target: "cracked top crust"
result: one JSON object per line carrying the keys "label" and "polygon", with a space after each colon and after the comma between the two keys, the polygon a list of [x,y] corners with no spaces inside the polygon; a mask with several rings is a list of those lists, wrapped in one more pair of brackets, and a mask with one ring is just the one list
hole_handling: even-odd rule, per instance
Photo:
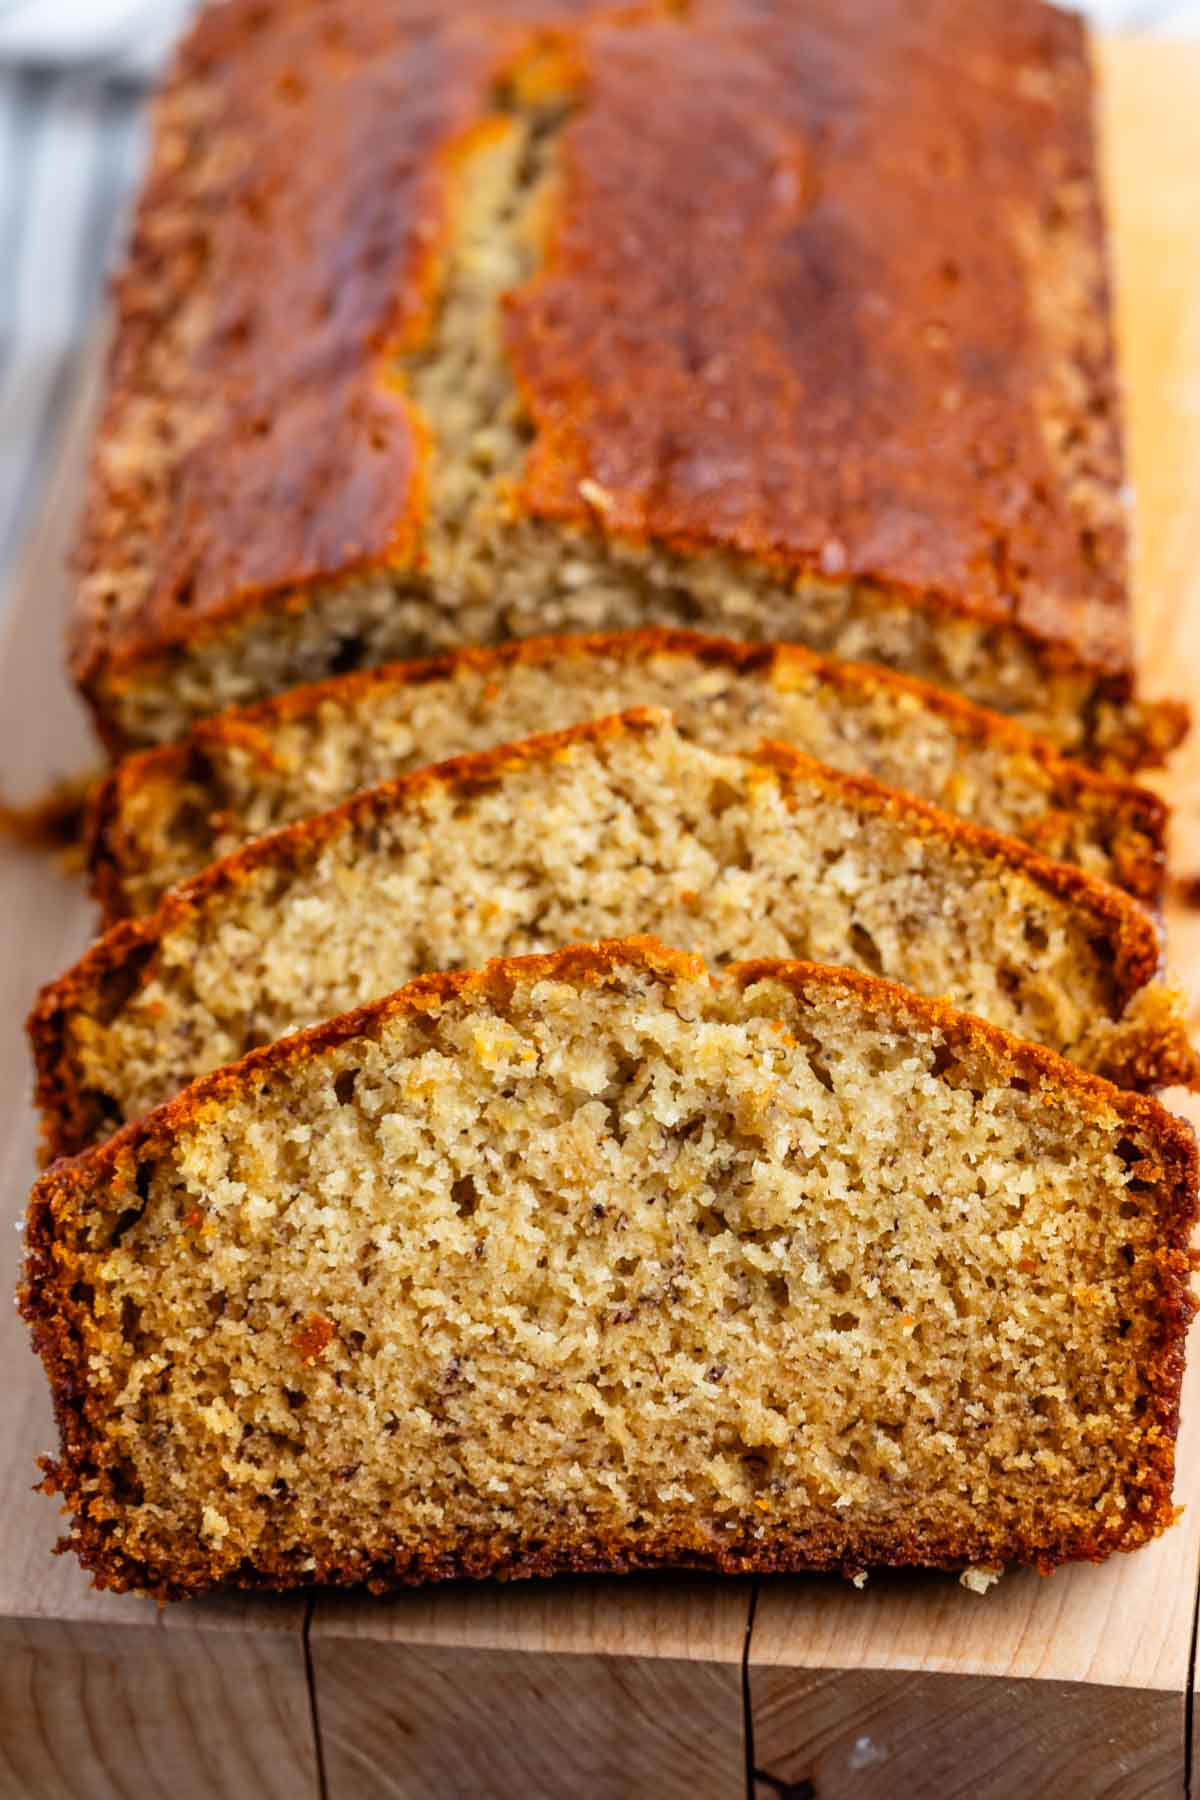
{"label": "cracked top crust", "polygon": [[496,117],[498,85],[556,33],[555,69],[577,104],[559,133],[563,175],[541,270],[507,299],[506,345],[535,433],[511,502],[516,512],[688,550],[714,547],[833,581],[855,580],[1019,627],[1063,660],[1124,681],[1129,665],[1121,459],[1084,40],[1077,21],[1030,0],[932,0],[917,17],[899,0],[701,0],[689,7],[576,0],[481,0],[465,17],[417,0],[336,0],[321,9],[233,0],[203,15],[160,102],[153,160],[118,301],[118,328],[84,531],[72,660],[79,680],[145,660],[266,599],[378,568],[420,569],[430,435],[395,367],[428,333],[451,232],[454,164]]}
{"label": "cracked top crust", "polygon": [[542,271],[508,303],[509,345],[536,430],[520,503],[537,514],[584,524],[599,511],[604,529],[687,548],[724,547],[816,573],[939,596],[1071,646],[1083,661],[1115,672],[1128,662],[1120,443],[1084,41],[1078,21],[1039,7],[938,1],[918,7],[838,0],[838,4],[701,7],[739,27],[731,44],[710,30],[663,25],[598,33],[585,54],[584,103],[564,133],[565,200]]}
{"label": "cracked top crust", "polygon": [[258,595],[374,562],[412,557],[423,448],[403,396],[387,379],[387,356],[417,329],[430,300],[444,196],[444,147],[480,110],[487,83],[486,57],[439,33],[395,38],[384,51],[383,7],[323,9],[318,21],[285,7],[255,32],[256,7],[238,3],[204,15],[160,103],[153,160],[118,298],[118,326],[80,553],[83,581],[73,646],[76,671],[139,655]]}

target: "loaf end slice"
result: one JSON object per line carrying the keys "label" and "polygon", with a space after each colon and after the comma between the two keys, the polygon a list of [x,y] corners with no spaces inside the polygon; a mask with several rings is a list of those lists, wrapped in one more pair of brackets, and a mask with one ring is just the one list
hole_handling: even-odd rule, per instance
{"label": "loaf end slice", "polygon": [[642,939],[495,964],[480,973],[438,976],[219,1071],[99,1148],[42,1176],[30,1202],[21,1304],[53,1389],[62,1445],[44,1480],[74,1515],[66,1542],[101,1586],[177,1597],[222,1583],[283,1588],[312,1581],[383,1586],[456,1577],[685,1566],[731,1571],[1064,1563],[1136,1548],[1169,1525],[1197,1171],[1193,1136],[1155,1102],[1117,1090],[988,1026],[866,974],[762,961],[709,979],[700,961]]}
{"label": "loaf end slice", "polygon": [[668,707],[682,733],[718,749],[749,748],[764,738],[781,741],[846,772],[867,774],[1073,863],[1155,906],[1162,893],[1166,807],[1148,788],[1090,771],[1009,720],[938,688],[877,668],[824,658],[795,645],[751,645],[685,631],[651,630],[540,639],[348,674],[203,721],[178,743],[128,757],[110,774],[93,807],[88,852],[94,890],[107,922],[152,911],[166,890],[242,844],[418,766],[638,706]]}
{"label": "loaf end slice", "polygon": [[958,689],[1095,761],[1158,761],[1184,730],[1183,709],[1134,699],[1121,436],[1086,43],[1080,22],[1036,0],[854,0],[781,7],[553,0],[460,10],[349,0],[263,12],[258,0],[229,0],[202,13],[165,89],[118,309],[111,377],[93,459],[72,638],[72,670],[112,745],[174,739],[197,718],[342,669],[545,632],[695,624],[886,664]]}
{"label": "loaf end slice", "polygon": [[1179,994],[1159,977],[1159,932],[1146,911],[1110,885],[865,778],[848,776],[778,744],[730,756],[681,738],[666,713],[638,710],[420,770],[250,844],[168,894],[154,914],[118,925],[40,996],[30,1019],[46,1145],[51,1154],[72,1153],[150,1108],[199,1075],[271,1040],[391,991],[420,974],[646,930],[719,964],[761,954],[852,964],[960,1005],[1127,1085],[1159,1087],[1196,1076]]}

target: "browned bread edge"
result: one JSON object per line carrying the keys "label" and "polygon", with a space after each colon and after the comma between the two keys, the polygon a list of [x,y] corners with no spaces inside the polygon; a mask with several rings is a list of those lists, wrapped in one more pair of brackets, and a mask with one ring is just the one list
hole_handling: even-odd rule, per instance
{"label": "browned bread edge", "polygon": [[[436,1011],[453,999],[474,996],[504,1000],[516,979],[559,979],[600,987],[622,967],[636,967],[664,984],[705,971],[701,958],[668,949],[650,937],[570,947],[548,955],[498,960],[479,971],[423,976],[393,995],[252,1053],[236,1064],[214,1072],[85,1155],[50,1167],[33,1189],[27,1217],[25,1265],[18,1300],[50,1379],[61,1442],[59,1457],[43,1459],[43,1491],[59,1494],[77,1514],[71,1535],[58,1546],[73,1549],[99,1588],[144,1589],[168,1600],[203,1591],[214,1584],[200,1549],[170,1573],[132,1560],[114,1544],[102,1518],[80,1511],[84,1496],[106,1491],[100,1426],[89,1400],[84,1321],[89,1297],[76,1291],[77,1273],[57,1243],[57,1224],[122,1170],[133,1173],[215,1102],[265,1084],[275,1071],[297,1066],[357,1037],[374,1037],[389,1019]],[[1186,1331],[1196,1307],[1190,1288],[1189,1236],[1196,1216],[1198,1166],[1195,1135],[1154,1100],[1121,1089],[976,1018],[867,973],[801,962],[753,961],[734,966],[721,977],[745,987],[766,977],[786,983],[799,995],[810,985],[857,994],[907,1027],[938,1029],[949,1048],[982,1051],[996,1060],[998,1078],[1067,1093],[1083,1114],[1115,1113],[1153,1140],[1161,1158],[1160,1246],[1155,1258],[1161,1320],[1155,1351],[1144,1368],[1153,1422],[1149,1450],[1138,1470],[1137,1498],[1118,1532],[1098,1531],[1062,1549],[1032,1548],[1015,1536],[1001,1548],[1004,1560],[1035,1563],[1044,1573],[1069,1560],[1098,1560],[1150,1540],[1173,1522],[1172,1486]],[[243,1564],[233,1584],[281,1589],[318,1583],[388,1587],[447,1579],[682,1567],[743,1574],[838,1569],[851,1573],[868,1564],[957,1568],[978,1560],[971,1542],[862,1532],[852,1549],[816,1533],[733,1552],[701,1533],[636,1539],[579,1538],[517,1554],[482,1541],[409,1550],[387,1561],[322,1563],[315,1569],[294,1559]]]}
{"label": "browned bread edge", "polygon": [[913,696],[923,708],[941,717],[964,742],[988,742],[1013,755],[1026,755],[1043,769],[1053,784],[1053,804],[1067,812],[1087,803],[1104,810],[1129,833],[1129,851],[1121,857],[1121,887],[1150,906],[1160,903],[1165,877],[1166,805],[1156,794],[1132,781],[1099,773],[1061,755],[1052,744],[1003,716],[928,683],[867,664],[840,661],[789,643],[754,644],[685,630],[651,627],[640,630],[528,639],[491,648],[470,648],[433,658],[389,664],[297,687],[273,698],[205,719],[179,742],[128,756],[113,769],[97,792],[90,811],[86,847],[93,891],[107,926],[130,914],[123,876],[129,853],[120,828],[125,800],[153,780],[185,778],[190,766],[202,771],[206,752],[225,743],[257,744],[258,734],[314,712],[329,701],[345,706],[381,687],[418,687],[473,670],[482,676],[522,665],[545,667],[568,655],[631,661],[674,653],[742,676],[775,669],[811,672],[825,685],[867,693],[876,691]]}
{"label": "browned bread edge", "polygon": [[[69,971],[40,990],[27,1024],[36,1067],[35,1103],[43,1118],[43,1143],[47,1158],[79,1152],[92,1142],[97,1126],[95,1110],[71,1069],[65,1046],[65,1019],[71,1011],[99,1003],[106,983],[112,986],[117,1005],[134,986],[163,935],[218,894],[230,892],[258,868],[330,840],[337,834],[386,815],[422,790],[441,784],[466,795],[534,763],[551,760],[577,744],[600,743],[633,733],[653,733],[669,714],[637,707],[611,717],[456,758],[404,775],[246,845],[168,893],[154,914],[118,924],[93,945]],[[1160,970],[1161,948],[1157,927],[1147,912],[1121,891],[1069,865],[1053,861],[1020,842],[951,815],[864,776],[846,776],[782,744],[765,744],[742,759],[777,772],[785,784],[792,775],[818,781],[828,792],[850,797],[870,811],[898,819],[916,836],[951,842],[1020,871],[1048,892],[1091,915],[1095,937],[1107,947],[1117,1011]],[[1182,1037],[1150,1038],[1140,1045],[1126,1084],[1142,1089],[1187,1084],[1200,1078],[1200,1059]]]}

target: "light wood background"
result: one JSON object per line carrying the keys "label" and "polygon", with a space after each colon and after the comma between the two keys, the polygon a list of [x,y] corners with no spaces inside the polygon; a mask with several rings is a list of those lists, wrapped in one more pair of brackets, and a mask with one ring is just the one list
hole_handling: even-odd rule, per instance
{"label": "light wood background", "polygon": [[[42,1380],[11,1307],[0,1307],[0,1800],[212,1800],[258,1793],[270,1800],[512,1800],[724,1799],[753,1790],[760,1800],[983,1800],[1183,1797],[1192,1717],[1193,1633],[1200,1568],[1200,1357],[1188,1380],[1180,1468],[1181,1525],[1152,1548],[1098,1568],[1009,1577],[984,1599],[941,1577],[877,1577],[860,1593],[835,1580],[636,1579],[436,1590],[381,1599],[350,1596],[210,1600],[158,1612],[147,1601],[92,1593],[72,1560],[49,1555],[59,1525],[52,1503],[32,1492],[34,1456],[53,1435]],[[1104,49],[1104,96],[1133,466],[1141,505],[1137,587],[1147,688],[1200,697],[1200,48],[1124,41]],[[0,639],[0,765],[8,794],[30,794],[88,761],[87,733],[60,677],[64,550],[76,502],[91,397],[83,392]],[[16,1223],[33,1168],[28,1069],[20,1024],[36,986],[75,956],[90,932],[90,911],[71,882],[34,857],[0,845],[0,1292],[13,1289],[20,1247]],[[1179,875],[1200,875],[1200,734],[1167,780],[1178,811],[1174,862]],[[1200,1016],[1200,913],[1174,901],[1169,914],[1174,956]]]}

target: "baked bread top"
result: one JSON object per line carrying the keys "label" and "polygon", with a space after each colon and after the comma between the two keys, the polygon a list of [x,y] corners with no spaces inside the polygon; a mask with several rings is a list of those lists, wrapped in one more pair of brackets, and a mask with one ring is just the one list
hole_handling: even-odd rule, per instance
{"label": "baked bread top", "polygon": [[[508,531],[519,585],[527,544],[512,536],[535,523],[560,555],[653,553],[795,583],[796,638],[815,592],[853,588],[1017,633],[1059,670],[1083,670],[1120,697],[1131,678],[1121,451],[1084,38],[1077,20],[1031,0],[837,0],[615,8],[553,0],[455,10],[384,0],[336,0],[318,10],[233,0],[201,17],[160,103],[153,161],[119,298],[120,320],[83,544],[73,666],[90,693],[248,613],[377,571],[429,585],[435,604],[461,610],[473,589],[464,537]],[[464,381],[439,390],[447,310],[468,281],[497,292],[463,327],[497,362],[468,450],[493,414],[514,414],[466,515],[446,476]],[[491,168],[481,224],[464,197],[465,172],[512,151],[508,166]]]}
{"label": "baked bread top", "polygon": [[[1129,668],[1120,442],[1089,110],[1089,73],[1079,21],[1039,6],[827,0],[822,4],[700,6],[739,27],[733,43],[696,22],[597,33],[582,49],[584,102],[562,131],[563,197],[541,270],[506,303],[509,351],[535,432],[516,501],[531,513],[695,551],[716,546],[830,578],[871,582],[1009,620],[1111,673]],[[613,329],[626,317],[652,328]]]}

